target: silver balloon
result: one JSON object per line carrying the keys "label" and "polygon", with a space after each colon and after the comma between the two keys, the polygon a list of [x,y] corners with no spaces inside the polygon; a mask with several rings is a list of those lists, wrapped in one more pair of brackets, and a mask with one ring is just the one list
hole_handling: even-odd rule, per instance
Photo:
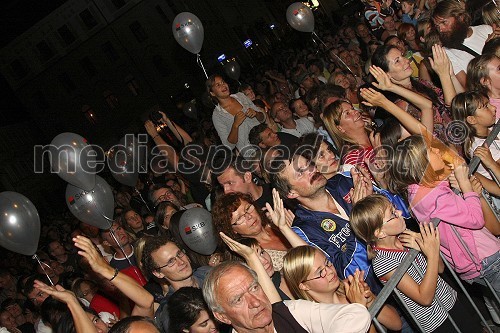
{"label": "silver balloon", "polygon": [[203,26],[201,22],[197,16],[191,13],[187,12],[182,12],[175,17],[172,25],[172,29],[173,35],[176,41],[185,49],[190,52],[194,54],[198,54],[202,48],[204,37],[204,30]]}
{"label": "silver balloon", "polygon": [[310,8],[305,5],[301,2],[296,2],[291,4],[288,8],[286,12],[286,18],[291,27],[297,30],[303,32],[314,32],[314,17],[313,13]]}
{"label": "silver balloon", "polygon": [[213,254],[217,246],[217,239],[216,230],[213,224],[211,213],[203,208],[198,207],[192,208],[184,212],[180,219],[179,226],[179,230],[181,237],[184,242],[191,250],[204,255],[209,255]]}
{"label": "silver balloon", "polygon": [[70,211],[78,220],[102,229],[109,229],[110,225],[109,219],[113,219],[114,205],[114,198],[112,190],[108,183],[99,176],[96,176],[95,188],[90,191],[87,191],[69,184],[66,189],[65,200]]}
{"label": "silver balloon", "polygon": [[8,250],[25,255],[32,255],[36,252],[38,245],[40,233],[40,221],[38,213],[35,207],[31,201],[23,195],[16,192],[7,191],[0,193],[0,245]]}
{"label": "silver balloon", "polygon": [[125,185],[134,187],[137,183],[139,173],[141,168],[145,168],[147,146],[138,144],[138,138],[131,134],[127,134],[120,140],[119,144],[112,147],[107,153],[108,165],[113,176],[117,181]]}
{"label": "silver balloon", "polygon": [[194,100],[184,104],[183,109],[183,113],[188,117],[197,120],[197,109],[195,103],[195,101]]}
{"label": "silver balloon", "polygon": [[57,135],[52,141],[49,150],[49,156],[52,172],[56,173],[64,180],[73,185],[86,190],[91,190],[95,184],[96,153],[92,146],[88,144],[86,139],[77,134],[68,132]]}
{"label": "silver balloon", "polygon": [[234,80],[238,80],[240,76],[241,71],[240,66],[236,60],[231,60],[231,61],[225,64],[224,67],[225,72],[228,76],[229,77]]}

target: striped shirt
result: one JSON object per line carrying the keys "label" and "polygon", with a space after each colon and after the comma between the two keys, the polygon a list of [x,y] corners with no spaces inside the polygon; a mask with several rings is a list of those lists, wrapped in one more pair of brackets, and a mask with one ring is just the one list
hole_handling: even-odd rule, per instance
{"label": "striped shirt", "polygon": [[[457,298],[457,292],[438,276],[436,291],[435,296],[430,306],[423,306],[417,303],[402,293],[400,293],[408,309],[413,313],[425,332],[432,332],[442,324],[448,318],[448,313],[453,307]],[[385,249],[375,247],[376,256],[372,262],[375,275],[385,284],[386,281],[379,278],[390,272],[395,270],[403,261],[408,252],[407,250]],[[421,271],[425,274],[427,265],[427,261],[420,252],[415,259],[414,263],[419,267]],[[423,279],[412,264],[406,273],[419,285]],[[445,309],[438,304],[436,298],[438,298]]]}

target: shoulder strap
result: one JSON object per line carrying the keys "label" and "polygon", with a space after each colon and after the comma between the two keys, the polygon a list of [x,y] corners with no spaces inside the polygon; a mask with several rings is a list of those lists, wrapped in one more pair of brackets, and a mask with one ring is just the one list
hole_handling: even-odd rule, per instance
{"label": "shoulder strap", "polygon": [[463,51],[464,51],[476,57],[481,56],[477,52],[466,46],[467,45],[459,44],[461,45],[456,48]]}

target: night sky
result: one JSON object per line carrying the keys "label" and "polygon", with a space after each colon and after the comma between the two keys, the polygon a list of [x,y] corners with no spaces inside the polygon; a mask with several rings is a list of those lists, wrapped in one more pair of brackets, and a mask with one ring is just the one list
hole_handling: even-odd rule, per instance
{"label": "night sky", "polygon": [[[0,3],[0,31],[3,31],[0,35],[0,48],[4,47],[9,43],[51,12],[68,0],[2,0]],[[19,100],[13,94],[12,90],[5,80],[0,74],[0,90],[2,93],[2,101],[0,104],[0,126],[15,123],[26,119],[27,113]]]}

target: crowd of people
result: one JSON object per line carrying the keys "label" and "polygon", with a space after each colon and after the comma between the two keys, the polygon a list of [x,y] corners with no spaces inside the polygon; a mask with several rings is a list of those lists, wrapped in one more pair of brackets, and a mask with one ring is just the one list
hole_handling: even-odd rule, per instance
{"label": "crowd of people", "polygon": [[[160,158],[151,159],[147,173],[141,174],[135,187],[115,187],[115,220],[107,231],[68,217],[44,226],[38,262],[11,253],[0,259],[0,332],[170,332],[376,332],[368,310],[411,248],[421,252],[397,285],[404,306],[388,299],[375,318],[390,331],[451,332],[455,327],[450,318],[464,331],[477,332],[485,328],[460,289],[449,280],[441,255],[462,280],[479,292],[486,305],[484,313],[493,327],[500,324],[498,305],[493,294],[500,295],[500,187],[500,135],[489,145],[484,144],[500,116],[500,11],[494,0],[481,5],[479,19],[461,1],[363,0],[364,10],[335,29],[320,20],[317,25],[321,43],[306,42],[280,48],[264,64],[245,73],[238,86],[217,72],[206,80],[206,93],[214,103],[209,116],[192,129],[178,124],[159,108],[156,122],[148,120],[144,124],[152,149]],[[214,254],[204,255],[191,250],[179,227],[183,213],[197,206],[210,210],[218,242]],[[469,170],[468,164],[475,156],[481,161],[477,170]]]}

